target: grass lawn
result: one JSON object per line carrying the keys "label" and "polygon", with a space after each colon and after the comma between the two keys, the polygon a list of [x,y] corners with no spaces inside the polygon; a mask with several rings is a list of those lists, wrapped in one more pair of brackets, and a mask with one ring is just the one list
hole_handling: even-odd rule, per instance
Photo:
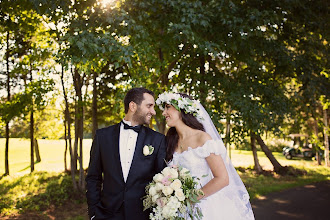
{"label": "grass lawn", "polygon": [[[35,164],[35,171],[49,171],[60,172],[64,171],[64,156],[65,144],[64,140],[47,140],[41,139],[38,140],[40,151],[41,159],[40,163]],[[27,139],[23,139],[11,138],[9,144],[9,161],[10,175],[19,176],[30,172],[30,141]],[[253,157],[251,151],[231,150],[231,158],[235,167],[249,167],[254,165]],[[280,153],[274,151],[274,155],[283,166],[293,165],[294,166],[315,167],[316,162],[311,160],[310,161],[298,159],[288,160]],[[84,168],[88,167],[90,148],[92,143],[92,139],[85,139],[83,143],[83,160]],[[0,137],[0,175],[4,173],[5,169],[4,166],[5,139]],[[263,152],[258,152],[259,161],[262,167],[267,170],[271,170],[272,166],[270,162]],[[69,151],[67,157],[68,167],[69,165]]]}
{"label": "grass lawn", "polygon": [[[60,172],[64,171],[64,162],[65,140],[48,140],[40,139],[38,141],[41,159],[40,163],[35,164],[35,171],[49,171]],[[9,140],[9,163],[10,175],[19,176],[30,172],[30,141],[27,139],[20,139],[14,138]],[[92,142],[92,139],[85,139],[83,142],[83,160],[84,168],[88,168],[90,150]],[[1,137],[0,142],[0,176],[5,172],[4,156],[5,148],[5,139]],[[68,150],[67,158],[68,168],[70,161],[69,156],[69,152]]]}
{"label": "grass lawn", "polygon": [[[17,139],[10,139],[9,156],[10,176],[0,179],[0,219],[63,219],[72,220],[87,219],[87,204],[83,193],[74,193],[72,190],[72,183],[70,177],[64,173],[64,150],[65,144],[63,140],[39,140],[40,153],[42,161],[34,166],[36,171],[30,176],[30,153],[29,140]],[[291,166],[297,169],[303,170],[304,175],[289,175],[281,176],[268,171],[263,175],[256,175],[252,168],[254,164],[252,152],[250,151],[231,150],[231,158],[233,163],[246,186],[252,199],[264,196],[271,192],[278,191],[319,181],[330,180],[330,169],[323,166],[317,166],[315,161],[298,159],[288,160],[280,153],[273,153],[282,166]],[[89,160],[89,153],[92,140],[86,139],[83,144],[84,148],[83,153],[84,168],[87,168]],[[263,169],[271,171],[273,166],[263,152],[258,152],[259,161]],[[0,177],[4,172],[4,161],[5,139],[0,139]]]}
{"label": "grass lawn", "polygon": [[[232,150],[231,157],[232,162],[235,167],[245,167],[254,166],[254,161],[252,153],[252,151],[238,150]],[[317,165],[316,161],[312,160],[306,160],[298,158],[294,158],[291,160],[286,159],[283,155],[282,153],[277,152],[273,152],[273,154],[278,161],[282,166],[299,166],[309,168],[314,167]],[[271,163],[264,153],[260,151],[257,152],[259,161],[264,170],[271,170],[274,168],[273,167]]]}

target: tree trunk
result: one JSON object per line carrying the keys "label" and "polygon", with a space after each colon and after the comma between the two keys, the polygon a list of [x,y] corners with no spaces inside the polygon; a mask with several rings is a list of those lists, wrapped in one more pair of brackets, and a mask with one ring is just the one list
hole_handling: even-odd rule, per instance
{"label": "tree trunk", "polygon": [[250,137],[251,141],[251,148],[253,153],[254,163],[254,169],[255,169],[257,173],[262,173],[263,171],[263,170],[260,164],[258,159],[256,145],[255,141],[256,139],[256,135],[251,131]]}
{"label": "tree trunk", "polygon": [[[73,160],[73,167],[72,167],[76,172],[78,169],[77,165],[78,155],[78,149],[79,133],[79,129],[78,127],[79,125],[77,117],[77,110],[75,110],[75,115],[74,124],[75,128],[74,129],[75,133],[73,147],[73,156],[72,154]],[[76,101],[75,105],[78,105]]]}
{"label": "tree trunk", "polygon": [[6,123],[6,129],[5,127],[6,132],[5,135],[6,140],[5,147],[5,171],[4,175],[7,176],[5,175],[9,175],[9,159],[8,161],[9,155],[9,122]]}
{"label": "tree trunk", "polygon": [[[85,189],[84,178],[83,162],[82,164],[83,158],[82,144],[83,136],[83,105],[82,92],[82,88],[84,76],[80,76],[79,71],[75,68],[74,75],[74,84],[76,95],[75,117],[75,136],[74,149],[74,153],[79,160],[79,176],[78,187],[81,191]],[[75,165],[77,168],[77,160],[75,160]],[[78,155],[78,147],[79,149],[79,158]]]}
{"label": "tree trunk", "polygon": [[75,170],[77,170],[78,151],[79,135],[79,117],[80,119],[79,110],[79,106],[80,102],[79,97],[81,96],[80,77],[78,70],[75,68],[72,74],[73,74],[73,81],[76,95],[75,93],[75,119],[74,123],[75,127],[75,134],[73,152],[73,160],[74,158],[73,165]]}
{"label": "tree trunk", "polygon": [[315,118],[315,114],[313,117],[314,121],[314,133],[317,140],[316,141],[316,154],[317,164],[320,165],[321,165],[321,162],[322,158],[321,160],[320,150],[318,146],[317,145],[319,144],[317,144],[319,140],[318,135],[319,131],[318,126],[318,121],[316,117]]}
{"label": "tree trunk", "polygon": [[[84,176],[83,159],[83,131],[83,127],[81,124],[80,139],[79,156],[79,168],[80,166],[79,173],[79,186],[81,191],[84,191],[85,189],[85,180]],[[81,123],[83,123],[83,120],[81,120]]]}
{"label": "tree trunk", "polygon": [[227,109],[226,124],[226,137],[225,146],[227,150],[228,152],[229,150],[229,158],[231,158],[231,154],[230,141],[230,122],[231,108],[229,105]]}
{"label": "tree trunk", "polygon": [[325,149],[324,153],[325,157],[325,166],[330,167],[329,160],[329,146],[328,129],[328,124],[327,113],[327,109],[323,109],[324,128],[324,141]]}
{"label": "tree trunk", "polygon": [[203,106],[205,106],[207,94],[208,94],[207,89],[207,85],[205,77],[205,57],[204,55],[200,55],[199,62],[200,60],[200,70],[201,80],[200,84],[201,86],[199,96],[200,97],[199,100]]}
{"label": "tree trunk", "polygon": [[[33,97],[32,95],[31,111],[30,116],[30,134],[31,152],[30,157],[31,155],[31,174],[34,170],[34,106],[33,101],[34,103]],[[33,79],[32,74],[31,68],[30,71],[30,81],[31,83]]]}
{"label": "tree trunk", "polygon": [[94,137],[98,128],[97,115],[97,85],[96,81],[97,77],[97,73],[95,71],[93,74],[93,91],[92,108],[92,137]]}
{"label": "tree trunk", "polygon": [[36,162],[41,162],[41,158],[39,148],[38,142],[36,138],[34,138],[34,142],[35,152],[36,158]]}
{"label": "tree trunk", "polygon": [[[79,186],[82,192],[83,191],[85,190],[85,180],[84,176],[83,159],[83,128],[84,116],[83,118],[84,112],[84,107],[83,103],[87,100],[83,100],[82,94],[81,92],[80,101],[81,105],[79,105],[80,111],[79,111],[81,116],[79,120],[79,168],[80,166],[79,173]],[[87,97],[88,93],[88,90],[86,89],[84,97]],[[87,78],[86,83],[86,88],[88,87],[88,82],[89,80]],[[83,79],[82,77],[81,84],[81,89],[83,84]]]}
{"label": "tree trunk", "polygon": [[256,135],[256,138],[258,143],[261,147],[261,148],[268,158],[272,164],[276,173],[282,173],[286,170],[285,169],[276,159],[273,155],[272,153],[264,142],[260,136],[261,135]]}
{"label": "tree trunk", "polygon": [[[5,171],[4,176],[9,175],[9,119],[6,119],[5,134],[6,141],[5,146]],[[7,91],[7,101],[10,101],[11,97],[10,90],[10,81],[9,62],[9,31],[7,31],[7,37],[6,44],[7,42],[6,60],[7,79],[6,83]]]}
{"label": "tree trunk", "polygon": [[65,172],[68,171],[67,166],[67,151],[68,147],[67,132],[67,124],[66,115],[66,111],[63,113],[65,114],[64,127],[64,132],[65,132],[64,136],[65,144],[64,159],[64,164]]}
{"label": "tree trunk", "polygon": [[30,145],[31,143],[30,151],[32,152],[30,152],[31,168],[31,174],[34,170],[34,120],[33,109],[31,109],[30,118]]}
{"label": "tree trunk", "polygon": [[322,165],[321,161],[322,159],[320,152],[321,151],[317,151],[316,154],[317,163],[318,165]]}
{"label": "tree trunk", "polygon": [[77,184],[75,180],[75,176],[74,161],[72,146],[71,131],[71,119],[70,114],[68,101],[64,83],[64,68],[62,65],[61,78],[61,79],[63,94],[65,102],[65,120],[67,123],[68,136],[69,146],[70,159],[71,177],[72,181],[74,190],[76,191],[77,189]]}

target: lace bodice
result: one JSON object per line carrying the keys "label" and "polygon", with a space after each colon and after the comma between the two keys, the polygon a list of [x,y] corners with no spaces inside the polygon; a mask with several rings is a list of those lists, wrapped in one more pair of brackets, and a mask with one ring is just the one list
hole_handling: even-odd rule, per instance
{"label": "lace bodice", "polygon": [[200,184],[203,186],[213,178],[212,172],[205,159],[212,154],[218,155],[222,155],[222,156],[226,154],[226,150],[221,148],[217,147],[217,140],[208,140],[201,146],[194,148],[188,147],[188,150],[181,153],[174,153],[173,158],[171,164],[177,165],[181,165],[181,166],[186,168],[191,171],[192,176],[198,177],[200,180]]}

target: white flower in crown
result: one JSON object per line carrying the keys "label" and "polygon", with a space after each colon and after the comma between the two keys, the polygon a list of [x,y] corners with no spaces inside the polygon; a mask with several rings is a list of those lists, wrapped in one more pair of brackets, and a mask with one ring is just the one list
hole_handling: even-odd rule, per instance
{"label": "white flower in crown", "polygon": [[154,150],[154,147],[151,145],[145,145],[143,148],[143,152],[144,156],[147,156],[152,154]]}
{"label": "white flower in crown", "polygon": [[183,110],[185,113],[194,115],[197,119],[202,120],[204,119],[201,116],[201,110],[199,107],[199,102],[196,100],[192,100],[186,97],[182,97],[180,94],[174,93],[164,92],[158,96],[158,100],[157,98],[156,103],[162,111],[163,109],[164,111],[164,103],[169,104],[173,106],[179,111]]}
{"label": "white flower in crown", "polygon": [[178,98],[178,106],[181,110],[182,109],[186,106],[185,105],[184,101],[180,98],[179,100]]}

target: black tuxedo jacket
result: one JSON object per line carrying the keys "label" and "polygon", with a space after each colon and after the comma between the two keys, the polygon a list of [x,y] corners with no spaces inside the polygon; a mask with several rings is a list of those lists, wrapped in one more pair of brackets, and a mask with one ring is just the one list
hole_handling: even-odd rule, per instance
{"label": "black tuxedo jacket", "polygon": [[[146,127],[142,126],[137,138],[136,146],[132,162],[126,183],[124,180],[120,161],[119,148],[120,123],[109,127],[97,130],[92,146],[88,171],[86,178],[86,185],[87,189],[86,194],[88,206],[88,213],[90,217],[95,215],[96,219],[110,219],[119,209],[124,203],[124,209],[126,220],[135,219],[139,220],[148,219],[149,215],[148,211],[143,212],[143,204],[141,199],[145,194],[145,188],[148,183],[152,181],[153,176],[161,171],[166,166],[165,161],[166,149],[165,136]],[[153,145],[154,151],[151,155],[145,156],[143,153],[143,147],[146,145]]]}

